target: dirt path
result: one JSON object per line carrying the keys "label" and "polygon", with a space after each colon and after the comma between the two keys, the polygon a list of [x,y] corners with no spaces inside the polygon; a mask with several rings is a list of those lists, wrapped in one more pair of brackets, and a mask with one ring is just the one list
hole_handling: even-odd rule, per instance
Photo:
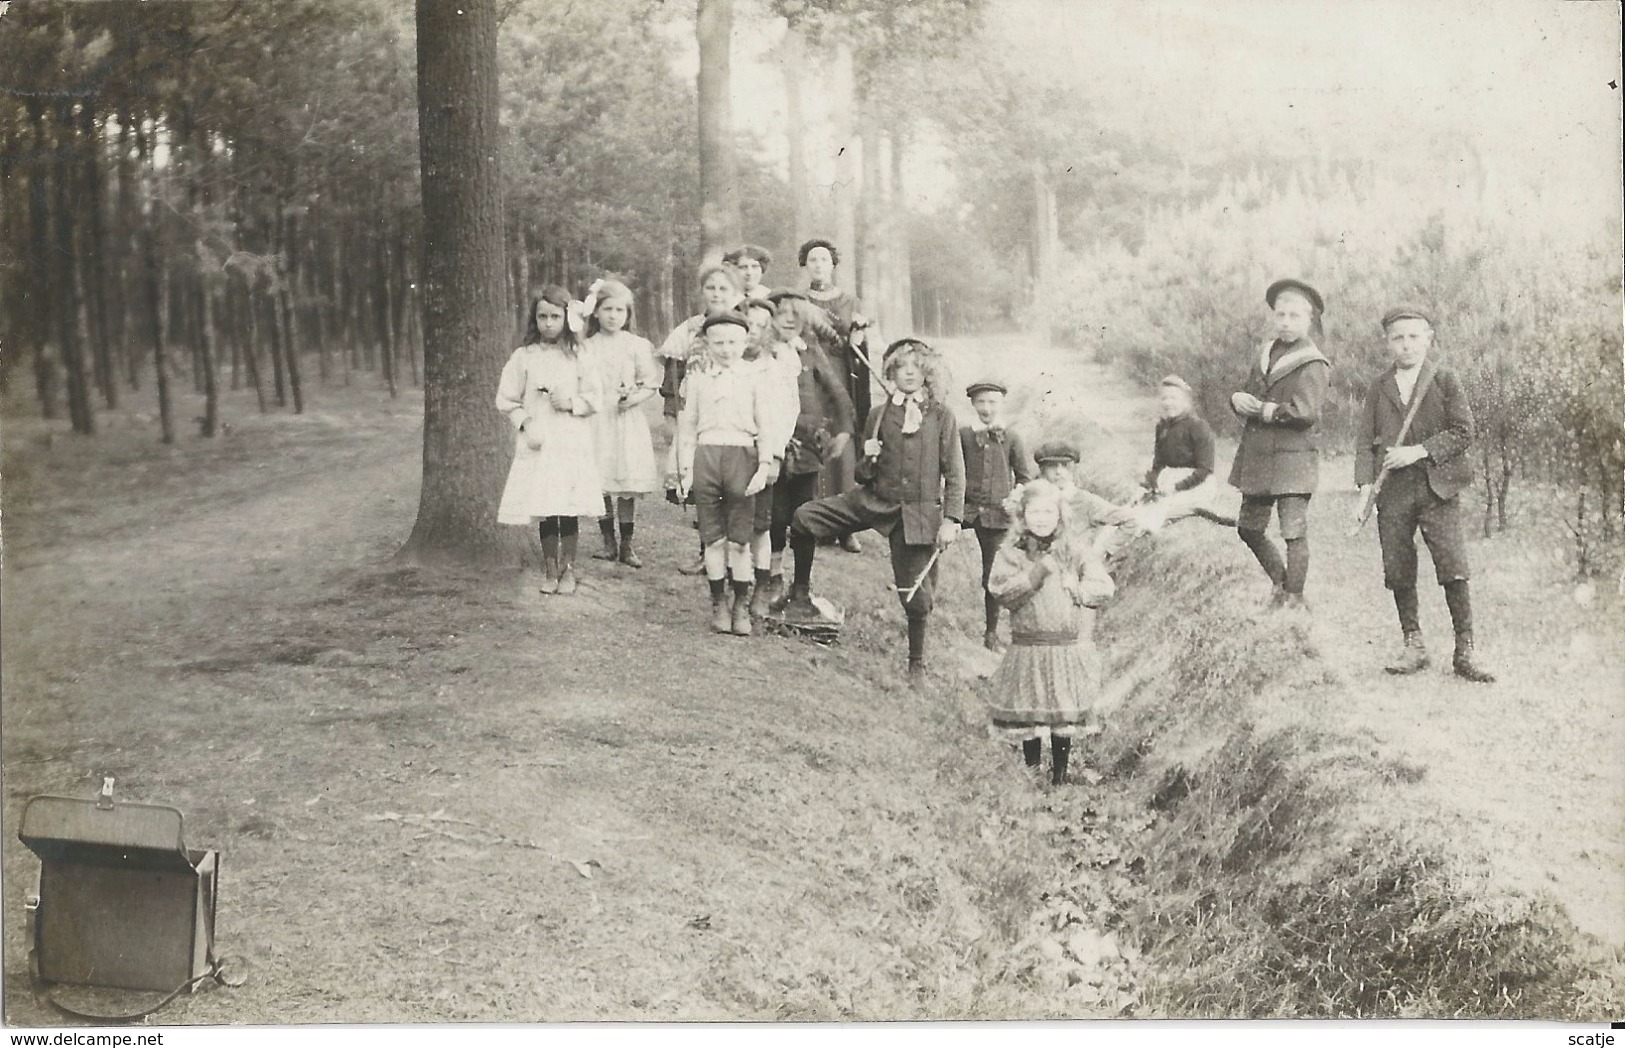
{"label": "dirt path", "polygon": [[[920,695],[903,688],[895,649],[900,627],[878,542],[860,558],[836,553],[821,569],[821,589],[854,610],[847,638],[835,651],[779,638],[726,639],[706,633],[703,586],[674,572],[693,535],[670,506],[650,505],[640,530],[650,565],[640,573],[584,560],[584,592],[574,601],[539,596],[532,580],[431,575],[386,564],[415,512],[417,431],[406,412],[371,429],[365,453],[339,444],[311,456],[312,472],[247,486],[230,477],[263,468],[250,457],[222,468],[219,491],[178,518],[138,487],[98,503],[58,499],[85,515],[69,530],[35,519],[8,548],[5,630],[5,819],[13,827],[24,798],[43,792],[89,795],[102,775],[116,775],[124,796],[182,807],[193,840],[223,851],[222,950],[249,955],[255,975],[246,988],[188,999],[164,1018],[185,1023],[680,1018],[921,1018],[1117,1014],[1134,1005],[1133,963],[1112,948],[1088,963],[1032,939],[1099,931],[1108,913],[1042,914],[1041,892],[1079,878],[1077,836],[1089,799],[1037,789],[1011,757],[981,736],[981,708],[945,641],[938,686]],[[20,921],[6,922],[7,1021],[53,1021],[26,993]],[[14,915],[33,882],[34,858],[7,834],[4,905]],[[7,523],[54,506],[10,503]],[[79,1002],[95,1011],[127,1003],[94,995]]]}
{"label": "dirt path", "polygon": [[[706,633],[702,586],[674,572],[693,536],[671,506],[650,504],[640,527],[649,566],[641,572],[584,561],[585,591],[574,601],[539,596],[532,580],[431,575],[388,565],[414,514],[419,433],[411,403],[387,414],[339,403],[316,438],[309,422],[243,423],[242,447],[194,478],[203,495],[181,502],[125,464],[66,463],[33,451],[37,498],[20,504],[8,474],[4,636],[6,825],[34,793],[89,794],[105,774],[128,796],[182,807],[193,839],[224,852],[221,948],[253,959],[250,985],[185,1001],[165,1021],[186,1023],[677,1018],[918,1018],[1113,1015],[1135,1008],[1136,962],[1112,948],[1080,964],[1133,886],[1121,873],[1104,797],[1085,788],[1045,791],[983,733],[974,556],[956,549],[948,559],[932,689],[910,693],[899,676],[900,623],[880,548],[821,557],[817,585],[850,609],[848,634],[837,650],[777,638],[727,639]],[[1483,637],[1507,681],[1475,690],[1440,675],[1394,683],[1378,671],[1390,630],[1371,539],[1341,540],[1342,496],[1316,499],[1316,632],[1356,697],[1344,725],[1426,769],[1419,787],[1496,852],[1502,874],[1554,892],[1583,926],[1620,942],[1622,852],[1619,629],[1575,613],[1552,583],[1531,590],[1531,566],[1498,543],[1480,544]],[[992,340],[952,347],[958,377],[989,370],[1037,387],[1031,422],[1081,412],[1102,427],[1101,445],[1130,477],[1142,469],[1152,424],[1148,402],[1091,363]],[[20,921],[5,926],[6,1018],[15,1023],[52,1022],[25,993]],[[4,844],[4,913],[15,916],[37,866],[8,830]],[[8,418],[7,442],[28,438],[28,422]]]}

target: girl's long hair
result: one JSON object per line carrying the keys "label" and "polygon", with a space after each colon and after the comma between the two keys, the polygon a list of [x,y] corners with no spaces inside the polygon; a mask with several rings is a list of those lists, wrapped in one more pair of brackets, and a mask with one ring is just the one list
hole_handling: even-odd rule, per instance
{"label": "girl's long hair", "polygon": [[[1063,564],[1074,565],[1080,562],[1081,552],[1077,545],[1078,540],[1087,541],[1087,535],[1076,535],[1071,525],[1071,507],[1058,486],[1040,478],[1026,483],[1015,489],[1002,505],[1011,520],[1010,534],[1005,542],[1030,556],[1046,550],[1055,554]],[[1059,504],[1059,521],[1055,532],[1047,539],[1036,536],[1027,529],[1025,515],[1027,505],[1039,498],[1054,498]]]}
{"label": "girl's long hair", "polygon": [[627,318],[622,330],[635,335],[635,300],[630,288],[619,280],[604,278],[599,283],[593,313],[588,317],[586,336],[590,337],[601,332],[597,316],[597,308],[608,302],[619,302],[627,308]]}
{"label": "girl's long hair", "polygon": [[550,284],[542,287],[532,295],[525,319],[524,345],[535,345],[544,344],[535,319],[536,306],[544,301],[565,310],[566,315],[565,327],[555,344],[570,353],[579,350],[581,334],[571,330],[569,316],[570,297],[568,291],[559,285]]}

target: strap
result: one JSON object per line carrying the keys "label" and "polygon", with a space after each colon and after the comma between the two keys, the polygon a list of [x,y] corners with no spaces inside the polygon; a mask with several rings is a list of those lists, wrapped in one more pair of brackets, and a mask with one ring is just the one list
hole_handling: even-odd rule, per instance
{"label": "strap", "polygon": [[207,971],[182,983],[156,1003],[142,1010],[127,1013],[105,1014],[83,1012],[64,1005],[51,994],[39,976],[35,953],[30,950],[30,973],[31,985],[35,998],[56,1011],[70,1018],[96,1023],[124,1023],[142,1019],[161,1010],[182,994],[209,980],[228,988],[242,987],[247,981],[246,971],[236,975],[228,974],[228,966],[247,967],[243,959],[233,955],[211,959]]}
{"label": "strap", "polygon": [[1411,399],[1400,429],[1392,446],[1402,446],[1422,401],[1430,389],[1437,368],[1425,363],[1423,371],[1418,377],[1417,385],[1413,388]]}

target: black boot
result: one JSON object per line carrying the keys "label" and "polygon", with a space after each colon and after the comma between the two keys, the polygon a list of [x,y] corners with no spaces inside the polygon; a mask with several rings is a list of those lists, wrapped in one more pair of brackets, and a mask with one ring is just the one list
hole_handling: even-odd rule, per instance
{"label": "black boot", "polygon": [[1453,662],[1453,670],[1456,675],[1469,681],[1481,683],[1492,683],[1496,681],[1495,675],[1476,660],[1472,632],[1457,633]]}
{"label": "black boot", "polygon": [[599,517],[599,525],[603,541],[603,548],[598,552],[592,554],[592,559],[615,561],[619,556],[619,549],[617,545],[615,519],[611,516]]}
{"label": "black boot", "polygon": [[1052,735],[1051,741],[1052,761],[1052,784],[1061,786],[1066,780],[1067,766],[1072,740],[1069,736]]}
{"label": "black boot", "polygon": [[1420,630],[1405,632],[1402,651],[1385,668],[1386,672],[1397,675],[1410,675],[1426,669],[1429,664],[1429,656]]}
{"label": "black boot", "polygon": [[1022,748],[1025,764],[1030,767],[1040,767],[1042,756],[1042,738],[1031,738],[1023,741]]}
{"label": "black boot", "polygon": [[643,562],[634,550],[632,542],[635,529],[635,521],[625,521],[620,523],[620,538],[619,561],[626,566],[636,569],[643,567]]}

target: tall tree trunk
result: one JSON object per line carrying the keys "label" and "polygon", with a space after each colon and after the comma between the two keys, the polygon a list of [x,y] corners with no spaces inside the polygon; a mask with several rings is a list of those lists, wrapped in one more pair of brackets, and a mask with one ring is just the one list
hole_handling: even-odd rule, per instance
{"label": "tall tree trunk", "polygon": [[[205,406],[201,426],[201,436],[215,437],[219,423],[219,408],[215,311],[215,298],[211,284],[211,273],[201,272],[198,284],[199,302],[200,355]],[[200,265],[209,265],[202,243],[198,245]]]}
{"label": "tall tree trunk", "polygon": [[268,408],[259,362],[259,324],[252,281],[251,277],[244,288],[242,313],[246,327],[246,336],[241,351],[255,395],[258,409],[261,414],[266,413]]}
{"label": "tall tree trunk", "polygon": [[[55,266],[41,264],[25,268],[23,277],[27,281],[29,332],[33,345],[36,389],[43,417],[49,419],[57,418],[59,383],[58,368],[49,351],[52,323],[56,310],[52,285]],[[53,259],[49,211],[47,166],[54,153],[49,143],[44,103],[30,96],[26,103],[32,127],[34,155],[28,178],[28,199],[31,256],[37,260]]]}
{"label": "tall tree trunk", "polygon": [[840,44],[836,49],[830,76],[832,94],[830,118],[833,133],[835,178],[831,193],[835,219],[834,240],[843,258],[856,261],[857,235],[856,152],[858,145],[854,132],[853,113],[855,87],[853,54],[850,45]]}
{"label": "tall tree trunk", "polygon": [[88,101],[81,105],[79,116],[80,147],[82,155],[83,188],[82,205],[88,219],[87,227],[81,234],[82,280],[84,287],[89,347],[93,358],[95,380],[106,407],[112,410],[118,406],[118,389],[112,356],[107,303],[107,260],[112,250],[105,233],[105,211],[101,137],[92,107]]}
{"label": "tall tree trunk", "polygon": [[697,80],[699,156],[701,202],[702,263],[709,265],[720,261],[723,253],[741,240],[741,218],[731,112],[731,39],[733,19],[733,0],[698,0],[697,29],[699,68]]}
{"label": "tall tree trunk", "polygon": [[1056,203],[1054,192],[1041,162],[1034,160],[1032,167],[1032,208],[1030,218],[1030,245],[1029,249],[1031,292],[1029,328],[1031,334],[1042,345],[1049,345],[1051,337],[1051,286],[1056,254],[1056,234],[1057,226]]}
{"label": "tall tree trunk", "polygon": [[511,442],[504,420],[491,408],[491,396],[508,350],[504,301],[503,222],[500,196],[496,0],[416,0],[419,135],[424,239],[424,355],[425,377],[423,474],[417,519],[401,555],[413,560],[495,564],[516,547],[495,519]]}
{"label": "tall tree trunk", "polygon": [[55,235],[53,247],[56,259],[57,331],[66,373],[70,418],[74,431],[87,435],[94,434],[95,424],[90,395],[90,379],[85,358],[85,347],[80,337],[80,312],[82,307],[73,216],[77,213],[77,180],[73,174],[72,152],[75,146],[73,104],[71,100],[59,102],[57,108],[59,140],[57,144],[56,187],[53,228]]}
{"label": "tall tree trunk", "polygon": [[166,308],[164,303],[166,279],[153,228],[150,223],[141,235],[144,267],[147,274],[146,287],[151,324],[149,333],[154,355],[154,375],[158,401],[162,443],[173,444],[176,440],[169,383],[167,354],[165,342]]}
{"label": "tall tree trunk", "polygon": [[890,135],[890,150],[891,170],[890,191],[891,205],[888,224],[889,238],[890,281],[893,292],[892,316],[882,332],[889,339],[914,336],[915,327],[911,262],[909,208],[903,180],[903,160],[905,152],[905,132],[901,126],[893,126]]}
{"label": "tall tree trunk", "polygon": [[807,132],[804,108],[802,75],[806,57],[805,40],[800,30],[792,23],[781,44],[780,58],[785,84],[789,141],[789,182],[793,205],[792,243],[798,246],[813,236],[812,228],[813,222],[805,140]]}
{"label": "tall tree trunk", "polygon": [[883,334],[890,332],[889,318],[883,315],[888,307],[884,284],[885,263],[884,252],[888,206],[886,183],[889,172],[882,153],[881,131],[872,107],[866,99],[860,99],[858,106],[859,137],[862,154],[862,175],[859,198],[861,224],[859,232],[860,244],[856,260],[857,294],[870,316],[876,319]]}

